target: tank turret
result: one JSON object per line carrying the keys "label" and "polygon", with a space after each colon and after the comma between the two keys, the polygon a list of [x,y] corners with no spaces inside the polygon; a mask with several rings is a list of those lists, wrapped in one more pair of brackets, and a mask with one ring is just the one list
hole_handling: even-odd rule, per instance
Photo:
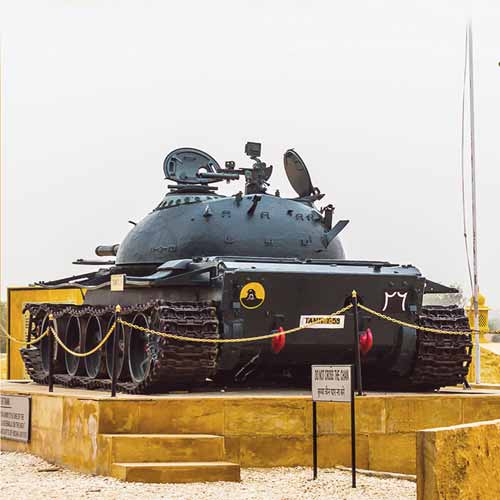
{"label": "tank turret", "polygon": [[[237,168],[233,162],[227,162],[224,170],[208,153],[192,148],[182,148],[172,151],[165,159],[163,166],[166,178],[177,183],[169,186],[169,192],[154,210],[134,226],[118,248],[116,265],[160,264],[168,260],[216,255],[221,256],[248,256],[307,259],[315,258],[344,259],[345,255],[337,235],[345,226],[348,221],[343,221],[332,230],[332,206],[319,210],[313,203],[323,197],[317,188],[313,188],[305,163],[295,151],[289,149],[284,156],[285,168],[291,182],[299,196],[294,199],[280,198],[279,193],[271,194],[267,193],[273,168],[260,160],[261,148],[260,143],[248,142],[245,148],[246,153],[254,163],[251,167]],[[212,184],[223,181],[234,181],[242,177],[246,180],[244,194],[240,191],[231,196],[219,195]]]}

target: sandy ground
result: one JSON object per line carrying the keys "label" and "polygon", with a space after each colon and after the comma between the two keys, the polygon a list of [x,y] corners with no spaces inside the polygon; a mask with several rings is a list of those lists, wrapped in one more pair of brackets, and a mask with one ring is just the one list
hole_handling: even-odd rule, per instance
{"label": "sandy ground", "polygon": [[50,464],[39,458],[23,453],[1,452],[0,457],[0,487],[1,497],[10,500],[29,500],[106,499],[126,500],[139,498],[143,500],[212,500],[218,499],[239,500],[274,500],[391,499],[395,500],[416,499],[416,486],[414,482],[400,479],[384,479],[357,474],[358,486],[355,490],[351,488],[351,477],[349,472],[329,469],[320,469],[317,481],[311,481],[312,473],[311,468],[242,469],[242,481],[238,483],[157,484],[125,483],[112,478],[79,474]]}
{"label": "sandy ground", "polygon": [[495,342],[497,343],[490,342],[492,343],[487,343],[481,344],[481,347],[490,351],[498,355],[500,355],[500,342]]}

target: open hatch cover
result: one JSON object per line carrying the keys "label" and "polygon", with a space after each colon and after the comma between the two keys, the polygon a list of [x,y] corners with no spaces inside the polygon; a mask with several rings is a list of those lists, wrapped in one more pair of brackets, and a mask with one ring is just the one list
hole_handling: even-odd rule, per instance
{"label": "open hatch cover", "polygon": [[303,160],[293,149],[288,149],[284,155],[284,167],[288,178],[293,188],[300,197],[306,197],[313,194],[314,190],[308,170]]}
{"label": "open hatch cover", "polygon": [[211,173],[216,173],[222,171],[216,160],[203,151],[192,148],[179,148],[168,154],[164,161],[163,168],[166,178],[182,184],[206,184],[219,181],[216,179],[210,179],[198,177],[197,174],[202,172]]}

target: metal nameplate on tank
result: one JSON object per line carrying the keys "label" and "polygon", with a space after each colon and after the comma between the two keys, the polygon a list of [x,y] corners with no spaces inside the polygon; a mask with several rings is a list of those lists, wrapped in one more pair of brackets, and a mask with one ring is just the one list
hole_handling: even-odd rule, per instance
{"label": "metal nameplate on tank", "polygon": [[299,326],[308,328],[321,329],[344,329],[345,315],[300,315],[300,321]]}
{"label": "metal nameplate on tank", "polygon": [[125,286],[125,275],[123,274],[116,274],[111,276],[111,278],[110,287],[111,291],[123,291]]}

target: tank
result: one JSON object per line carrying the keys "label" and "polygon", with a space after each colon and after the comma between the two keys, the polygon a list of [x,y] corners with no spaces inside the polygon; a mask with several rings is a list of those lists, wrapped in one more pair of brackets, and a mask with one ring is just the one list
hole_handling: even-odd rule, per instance
{"label": "tank", "polygon": [[[305,161],[291,148],[283,154],[283,166],[297,198],[282,198],[278,190],[271,192],[269,182],[274,168],[261,160],[261,144],[249,141],[244,149],[250,160],[249,166],[237,167],[233,161],[226,161],[223,169],[211,155],[194,148],[179,148],[167,155],[162,166],[169,190],[157,206],[130,230],[122,242],[96,247],[97,260],[78,259],[74,264],[99,266],[99,270],[39,284],[47,288],[78,287],[85,293],[84,304],[28,304],[30,339],[39,336],[46,328],[51,313],[59,337],[73,352],[87,352],[99,343],[114,322],[116,305],[121,305],[121,317],[131,326],[117,325],[113,335],[118,343],[117,377],[119,390],[132,394],[237,384],[285,383],[289,386],[307,384],[311,364],[352,363],[355,352],[352,311],[328,317],[350,303],[352,291],[356,289],[360,303],[409,324],[465,332],[461,335],[431,333],[387,321],[361,310],[359,316],[362,370],[365,383],[376,388],[430,390],[466,382],[472,347],[469,325],[461,306],[423,306],[425,293],[457,293],[455,289],[428,280],[413,265],[399,265],[381,261],[347,260],[339,236],[349,221],[335,220],[333,205],[317,206],[324,196],[313,184]],[[109,389],[112,370],[112,340],[89,357],[76,357],[54,342],[54,380],[62,385]],[[51,340],[46,337],[36,345],[21,350],[28,374],[38,383],[47,383]],[[269,339],[246,342],[213,343],[212,339],[246,339],[268,333],[300,327],[305,329],[282,338],[280,345]],[[244,189],[231,196],[218,195],[216,183],[244,180]],[[197,343],[164,338],[147,329],[205,340]]]}

